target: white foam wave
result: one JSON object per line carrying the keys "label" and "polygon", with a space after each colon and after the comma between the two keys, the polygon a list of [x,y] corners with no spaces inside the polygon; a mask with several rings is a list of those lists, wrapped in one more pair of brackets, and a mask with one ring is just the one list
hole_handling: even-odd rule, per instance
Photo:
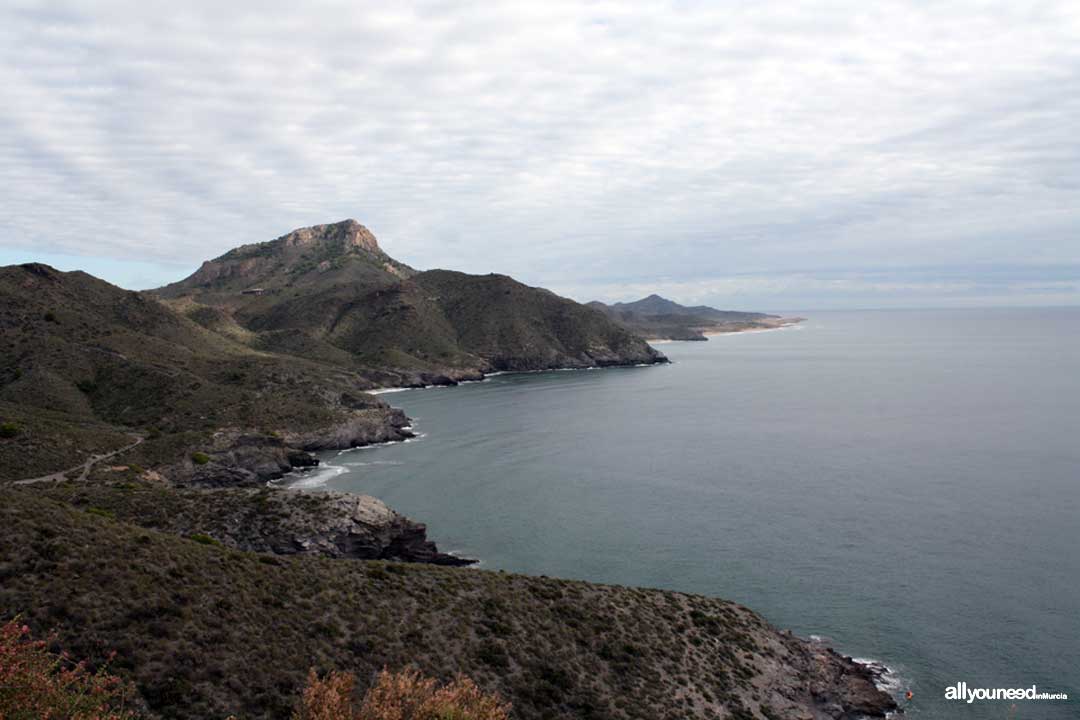
{"label": "white foam wave", "polygon": [[899,696],[907,687],[907,683],[899,671],[878,660],[867,658],[852,658],[854,662],[869,669],[874,679],[875,687],[894,696]]}
{"label": "white foam wave", "polygon": [[312,469],[290,474],[282,481],[292,488],[307,489],[324,486],[332,478],[348,472],[348,467],[324,463]]}
{"label": "white foam wave", "polygon": [[400,466],[404,463],[395,461],[360,461],[358,462],[351,462],[347,463],[347,467],[357,467],[380,466]]}
{"label": "white foam wave", "polygon": [[[870,672],[875,686],[880,690],[889,694],[899,702],[904,694],[910,687],[910,683],[904,676],[900,670],[876,659],[860,657],[853,657],[852,661],[867,668]],[[811,634],[808,639],[814,644],[829,647],[834,647],[832,639],[824,636]]]}

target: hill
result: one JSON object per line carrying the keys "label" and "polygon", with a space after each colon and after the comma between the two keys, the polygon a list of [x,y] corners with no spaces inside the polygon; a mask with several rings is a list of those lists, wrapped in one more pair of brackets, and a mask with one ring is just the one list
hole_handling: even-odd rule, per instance
{"label": "hill", "polygon": [[798,322],[799,318],[784,318],[764,313],[720,310],[707,306],[684,306],[655,294],[637,301],[617,303],[610,305],[597,301],[589,302],[588,306],[602,312],[620,325],[643,337],[654,340],[706,340],[709,334],[773,328],[792,322]]}
{"label": "hill", "polygon": [[869,671],[846,658],[774,629],[748,609],[720,600],[683,594],[425,565],[256,554],[125,524],[98,510],[79,509],[34,488],[0,488],[0,618],[18,614],[39,635],[55,629],[59,645],[98,664],[115,651],[112,670],[135,683],[152,718],[286,718],[309,667],[352,671],[366,685],[377,669],[415,664],[423,672],[446,680],[460,671],[514,703],[514,718],[738,719],[882,717],[895,703],[874,688]]}
{"label": "hill", "polygon": [[375,383],[400,386],[442,384],[481,377],[486,372],[665,362],[665,358],[634,334],[594,310],[540,288],[529,287],[501,274],[480,276],[441,270],[419,272],[388,257],[368,230],[352,219],[342,222],[297,230],[273,241],[240,247],[206,263],[189,278],[156,291],[157,295],[206,328],[233,338],[255,349],[324,360],[345,366]]}
{"label": "hill", "polygon": [[121,289],[81,272],[64,273],[38,263],[0,268],[0,323],[4,340],[0,353],[0,417],[10,430],[0,442],[0,480],[24,479],[68,469],[139,439],[141,444],[123,457],[159,470],[177,482],[252,484],[276,477],[294,466],[315,462],[305,451],[408,438],[407,417],[364,391],[372,385],[340,365],[261,351],[202,326],[151,297]]}

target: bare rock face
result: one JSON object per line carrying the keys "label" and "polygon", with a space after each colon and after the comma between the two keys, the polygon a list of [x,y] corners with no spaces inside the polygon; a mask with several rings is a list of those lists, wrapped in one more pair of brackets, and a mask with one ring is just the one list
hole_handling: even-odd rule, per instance
{"label": "bare rock face", "polygon": [[284,536],[273,540],[270,549],[279,554],[298,552],[334,557],[399,560],[447,565],[467,565],[475,562],[439,552],[435,544],[426,538],[426,525],[411,520],[399,514],[374,497],[339,493],[321,493],[319,498],[323,505],[320,513],[301,517],[289,516],[282,523]]}
{"label": "bare rock face", "polygon": [[352,218],[339,223],[319,225],[295,230],[280,238],[281,243],[288,247],[308,246],[320,242],[337,242],[345,249],[354,248],[373,253],[382,253],[374,235],[364,226]]}

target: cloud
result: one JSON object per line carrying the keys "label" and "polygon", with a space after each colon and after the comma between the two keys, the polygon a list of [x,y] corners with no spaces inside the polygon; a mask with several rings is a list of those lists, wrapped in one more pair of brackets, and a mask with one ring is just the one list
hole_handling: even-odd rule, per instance
{"label": "cloud", "polygon": [[[0,184],[0,247],[12,253],[147,261],[175,272],[242,243],[268,239],[303,225],[355,216],[374,230],[388,251],[413,265],[511,273],[533,284],[572,289],[582,300],[624,288],[622,298],[652,287],[713,287],[715,301],[741,276],[770,279],[742,289],[748,303],[776,300],[775,288],[799,277],[805,302],[932,302],[954,298],[941,279],[965,267],[1006,266],[1019,280],[994,284],[1000,302],[1027,302],[1023,283],[1059,282],[1054,269],[1080,267],[1080,139],[1080,10],[1075,3],[901,2],[772,4],[672,2],[191,3],[94,2],[7,3],[0,13]],[[929,266],[939,275],[910,286],[904,274]],[[836,277],[863,284],[837,289]]]}

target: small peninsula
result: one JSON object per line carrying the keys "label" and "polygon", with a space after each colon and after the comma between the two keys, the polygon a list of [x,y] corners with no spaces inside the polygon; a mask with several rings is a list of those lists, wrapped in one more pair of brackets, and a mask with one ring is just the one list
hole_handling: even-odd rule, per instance
{"label": "small peninsula", "polygon": [[802,322],[804,318],[773,315],[763,313],[720,310],[707,306],[685,306],[655,294],[633,302],[622,302],[608,305],[598,301],[589,302],[588,306],[600,311],[616,322],[648,340],[705,341],[709,336],[738,332],[775,329]]}

